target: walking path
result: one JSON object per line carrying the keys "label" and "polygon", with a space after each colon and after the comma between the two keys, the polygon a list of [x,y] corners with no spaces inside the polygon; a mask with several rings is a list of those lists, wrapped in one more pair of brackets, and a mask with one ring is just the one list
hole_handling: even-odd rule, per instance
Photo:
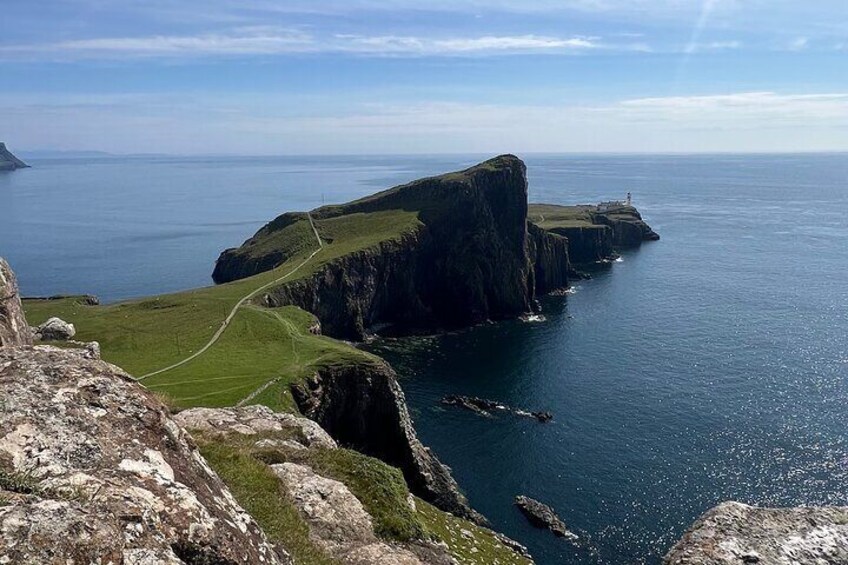
{"label": "walking path", "polygon": [[239,309],[248,301],[255,297],[256,295],[270,287],[280,283],[298,271],[310,261],[323,249],[324,244],[319,235],[313,220],[311,214],[307,213],[308,218],[319,247],[302,262],[293,269],[284,275],[252,291],[240,299],[233,308],[210,340],[198,351],[186,358],[169,366],[146,374],[135,379],[141,381],[153,376],[166,372],[186,364],[204,353],[209,349],[217,342],[228,326],[229,322],[233,319]]}

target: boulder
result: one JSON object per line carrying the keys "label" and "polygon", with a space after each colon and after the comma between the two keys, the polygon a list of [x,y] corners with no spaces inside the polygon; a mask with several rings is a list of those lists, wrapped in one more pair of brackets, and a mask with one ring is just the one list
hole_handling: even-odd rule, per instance
{"label": "boulder", "polygon": [[0,347],[32,345],[32,337],[22,309],[17,282],[15,275],[6,261],[0,257]]}
{"label": "boulder", "polygon": [[89,357],[89,351],[45,347],[0,348],[0,559],[0,563],[64,564],[69,563],[265,564],[272,565],[291,562],[284,552],[273,547],[253,519],[239,506],[227,488],[202,458],[190,437],[169,415],[163,404],[117,367]]}
{"label": "boulder", "polygon": [[[259,435],[270,432],[290,432],[293,437],[285,442],[291,446],[292,442],[306,448],[315,447],[332,449],[337,447],[336,442],[315,422],[307,418],[299,417],[286,413],[277,413],[265,406],[252,406],[232,408],[194,408],[182,411],[174,416],[175,420],[186,429],[214,435],[224,434]],[[273,439],[261,438],[257,442],[257,446],[261,447],[263,442],[268,447],[278,447]]]}
{"label": "boulder", "polygon": [[694,524],[664,558],[664,565],[741,565],[747,563],[766,565],[832,565],[848,563],[848,507],[757,508],[736,502],[726,502],[708,511]]}
{"label": "boulder", "polygon": [[73,324],[64,321],[56,317],[52,317],[36,328],[35,332],[39,339],[45,341],[66,341],[71,339],[76,335],[76,330]]}
{"label": "boulder", "polygon": [[537,527],[547,529],[554,533],[557,537],[565,537],[571,539],[576,540],[577,536],[568,530],[566,526],[552,508],[534,499],[524,496],[517,496],[515,499],[515,504],[527,518],[530,523]]}

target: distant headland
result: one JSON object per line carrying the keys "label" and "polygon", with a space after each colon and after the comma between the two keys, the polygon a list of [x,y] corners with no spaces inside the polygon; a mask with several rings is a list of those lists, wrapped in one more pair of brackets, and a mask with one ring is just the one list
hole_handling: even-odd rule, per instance
{"label": "distant headland", "polygon": [[0,141],[0,171],[8,171],[23,168],[29,168],[29,166],[10,152],[4,143]]}

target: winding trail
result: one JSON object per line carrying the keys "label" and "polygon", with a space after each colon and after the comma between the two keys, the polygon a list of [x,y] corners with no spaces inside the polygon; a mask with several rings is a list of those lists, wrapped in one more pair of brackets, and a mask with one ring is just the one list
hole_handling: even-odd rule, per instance
{"label": "winding trail", "polygon": [[135,381],[142,381],[148,378],[171,370],[186,364],[203,354],[213,346],[220,338],[239,309],[247,302],[266,289],[280,283],[294,274],[308,263],[324,248],[324,244],[321,239],[310,213],[307,211],[307,216],[314,234],[319,245],[320,246],[303,261],[286,274],[252,291],[240,299],[232,309],[212,337],[203,347],[193,354],[182,360],[166,367],[146,374],[136,378]]}

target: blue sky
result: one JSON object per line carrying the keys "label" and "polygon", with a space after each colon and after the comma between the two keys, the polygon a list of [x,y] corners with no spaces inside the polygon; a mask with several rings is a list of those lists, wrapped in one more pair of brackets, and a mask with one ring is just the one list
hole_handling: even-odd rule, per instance
{"label": "blue sky", "polygon": [[0,28],[0,138],[14,148],[134,152],[268,154],[380,153],[848,151],[848,2],[844,0],[428,0],[202,0],[3,0]]}

